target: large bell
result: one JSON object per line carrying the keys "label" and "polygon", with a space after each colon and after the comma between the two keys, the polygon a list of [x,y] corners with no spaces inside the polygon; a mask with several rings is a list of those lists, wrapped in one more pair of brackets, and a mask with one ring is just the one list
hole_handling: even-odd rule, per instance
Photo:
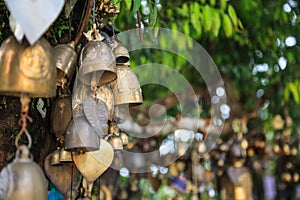
{"label": "large bell", "polygon": [[87,85],[91,85],[96,84],[94,85],[100,86],[111,82],[117,78],[116,69],[116,65],[115,58],[112,51],[107,44],[99,41],[89,41],[84,47],[81,52],[80,57],[80,61],[79,78],[83,83]]}
{"label": "large bell", "polygon": [[120,45],[115,48],[114,48],[113,52],[115,56],[116,60],[116,64],[119,65],[125,65],[129,66],[130,64],[130,58],[128,50],[124,47],[124,46]]}
{"label": "large bell", "polygon": [[72,78],[73,74],[75,70],[75,66],[77,62],[77,54],[75,50],[74,49],[74,42],[67,44],[60,44],[55,47],[54,48],[55,62],[57,70],[56,84],[57,86],[61,86],[66,84],[69,83]]}
{"label": "large bell", "polygon": [[0,50],[0,93],[11,96],[20,96],[21,93],[27,93],[31,97],[46,97],[44,98],[52,97],[56,95],[56,84],[55,86],[56,71],[54,62],[53,57],[53,50],[47,40],[43,38],[39,39],[34,45],[30,46],[27,42],[23,41],[21,45],[18,43],[14,36],[11,36],[2,43]]}
{"label": "large bell", "polygon": [[143,100],[142,93],[138,79],[136,75],[130,68],[126,66],[122,66],[118,65],[117,68],[117,80],[111,84],[112,90],[113,90],[114,100],[114,104],[117,105],[129,104],[129,106],[134,106],[142,104]]}
{"label": "large bell", "polygon": [[26,200],[31,200],[36,199],[43,200],[47,200],[47,193],[48,195],[47,186],[48,186],[47,181],[41,168],[29,158],[29,149],[25,146],[20,146],[17,152],[16,157],[13,162],[3,169],[0,174],[0,199],[11,200],[17,200],[21,199]]}
{"label": "large bell", "polygon": [[73,119],[70,123],[67,129],[65,136],[64,142],[65,150],[72,151],[84,152],[89,151],[94,151],[99,149],[100,143],[100,139],[97,134],[89,123],[86,118],[83,114],[78,114],[76,117],[75,115]]}

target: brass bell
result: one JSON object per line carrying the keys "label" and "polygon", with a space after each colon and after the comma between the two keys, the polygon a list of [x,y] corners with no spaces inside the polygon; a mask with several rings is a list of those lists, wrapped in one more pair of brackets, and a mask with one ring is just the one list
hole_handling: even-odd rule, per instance
{"label": "brass bell", "polygon": [[55,134],[55,136],[59,139],[64,135],[67,129],[68,125],[72,118],[73,117],[72,112],[72,99],[70,95],[68,94],[63,94],[65,95],[60,95],[58,99],[55,102],[52,108],[50,119],[51,128]]}
{"label": "brass bell", "polygon": [[119,150],[123,150],[123,142],[121,138],[119,133],[119,129],[116,123],[115,122],[111,122],[109,125],[109,134],[108,141],[112,146],[115,151]]}
{"label": "brass bell", "polygon": [[36,199],[43,200],[47,200],[48,193],[47,188],[48,188],[48,184],[43,171],[36,163],[34,163],[30,157],[30,153],[27,147],[22,145],[18,148],[15,160],[3,169],[0,174],[0,198],[3,199],[15,200],[20,199],[29,200]]}
{"label": "brass bell", "polygon": [[121,45],[117,46],[117,47],[113,49],[113,52],[115,56],[116,60],[116,64],[119,65],[124,65],[129,66],[130,64],[129,62],[130,58],[128,50],[124,47],[124,46]]}
{"label": "brass bell", "polygon": [[72,155],[73,154],[69,151],[67,151],[63,148],[62,147],[59,151],[59,161],[60,163],[64,163],[73,162]]}
{"label": "brass bell", "polygon": [[39,39],[34,45],[30,46],[27,42],[18,43],[15,37],[11,36],[2,43],[0,50],[0,92],[3,94],[13,96],[20,96],[21,93],[27,93],[31,97],[46,97],[44,98],[52,97],[56,95],[56,84],[55,86],[56,71],[54,62],[53,57],[53,50],[48,41],[44,38]]}
{"label": "brass bell", "polygon": [[129,106],[134,106],[142,104],[143,100],[142,93],[138,79],[136,75],[130,68],[126,66],[122,66],[118,65],[117,68],[117,80],[110,84],[113,91],[114,97],[114,101],[115,105],[120,105],[129,104]]}
{"label": "brass bell", "polygon": [[59,154],[60,149],[58,149],[54,151],[51,155],[51,165],[60,165],[61,164],[60,161],[60,152]]}
{"label": "brass bell", "polygon": [[89,123],[86,118],[83,114],[79,114],[75,116],[74,117],[68,126],[65,136],[64,142],[65,150],[72,151],[80,151],[84,152],[89,151],[94,151],[99,149],[100,143],[100,139],[97,134]]}
{"label": "brass bell", "polygon": [[80,61],[79,78],[81,82],[87,85],[91,85],[95,84],[96,86],[100,86],[111,82],[117,78],[115,58],[112,51],[108,45],[103,42],[94,40],[88,42],[83,48],[80,55]]}
{"label": "brass bell", "polygon": [[123,144],[122,140],[119,136],[115,135],[113,135],[109,137],[108,140],[108,141],[112,146],[115,151],[122,150],[123,150]]}
{"label": "brass bell", "polygon": [[68,44],[60,44],[55,47],[54,48],[55,62],[57,70],[56,85],[59,86],[69,83],[72,78],[73,74],[75,70],[75,66],[77,62],[77,57],[78,57],[76,52],[74,49],[75,44],[76,43],[72,42]]}

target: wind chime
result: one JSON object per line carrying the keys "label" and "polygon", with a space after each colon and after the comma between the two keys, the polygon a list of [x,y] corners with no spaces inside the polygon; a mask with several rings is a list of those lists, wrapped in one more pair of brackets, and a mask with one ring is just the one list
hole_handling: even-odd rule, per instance
{"label": "wind chime", "polygon": [[[30,98],[44,97],[47,98],[55,96],[56,90],[55,83],[56,71],[53,59],[53,50],[49,43],[43,38],[41,38],[31,46],[24,40],[20,44],[13,35],[3,42],[0,49],[0,93],[6,95],[20,97],[21,107],[21,117],[19,121],[21,129],[15,139],[16,155],[14,161],[7,166],[1,171],[0,178],[0,197],[3,199],[36,199],[47,200],[47,182],[42,170],[33,160],[30,150],[32,144],[31,137],[27,129],[27,123],[32,121],[28,114],[29,108]],[[20,144],[20,138],[24,135],[27,137],[28,145]]]}
{"label": "wind chime", "polygon": [[[52,181],[58,190],[68,197],[91,198],[92,194],[93,182],[97,179],[108,169],[112,162],[114,157],[114,151],[121,150],[128,142],[127,136],[119,130],[116,120],[115,112],[116,106],[127,104],[131,106],[138,105],[143,102],[141,89],[137,77],[130,68],[129,53],[127,49],[119,44],[115,38],[103,37],[104,34],[99,31],[94,18],[94,22],[90,30],[85,35],[88,41],[83,47],[80,53],[79,60],[79,70],[74,84],[72,104],[70,102],[68,84],[72,77],[74,65],[75,54],[71,51],[72,45],[64,46],[58,45],[56,48],[66,53],[57,53],[56,64],[58,70],[57,85],[59,88],[59,97],[54,106],[51,119],[54,132],[61,145],[58,150],[49,155],[45,161],[45,169],[48,176]],[[78,172],[82,175],[83,179],[81,181],[76,179]],[[70,168],[70,163],[74,163],[76,169]]]}

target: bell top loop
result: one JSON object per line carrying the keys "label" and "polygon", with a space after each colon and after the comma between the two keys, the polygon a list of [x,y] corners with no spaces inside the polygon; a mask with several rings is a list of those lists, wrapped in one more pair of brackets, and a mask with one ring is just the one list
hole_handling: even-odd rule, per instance
{"label": "bell top loop", "polygon": [[22,145],[18,147],[16,154],[16,159],[23,159],[21,158],[25,159],[29,159],[31,155],[29,150],[27,146],[23,145]]}

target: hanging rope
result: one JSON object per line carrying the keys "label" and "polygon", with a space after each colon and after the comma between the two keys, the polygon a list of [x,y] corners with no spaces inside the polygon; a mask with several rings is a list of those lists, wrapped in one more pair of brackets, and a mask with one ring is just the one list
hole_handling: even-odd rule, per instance
{"label": "hanging rope", "polygon": [[27,94],[22,94],[20,98],[21,106],[21,112],[20,114],[21,116],[18,122],[18,125],[21,126],[21,130],[20,131],[16,137],[15,141],[15,145],[17,148],[17,150],[20,146],[19,145],[19,141],[22,135],[25,133],[27,137],[28,141],[28,146],[27,144],[28,149],[31,148],[32,142],[31,137],[27,129],[27,122],[28,120],[31,124],[32,122],[32,118],[28,116],[29,107],[30,99]]}

